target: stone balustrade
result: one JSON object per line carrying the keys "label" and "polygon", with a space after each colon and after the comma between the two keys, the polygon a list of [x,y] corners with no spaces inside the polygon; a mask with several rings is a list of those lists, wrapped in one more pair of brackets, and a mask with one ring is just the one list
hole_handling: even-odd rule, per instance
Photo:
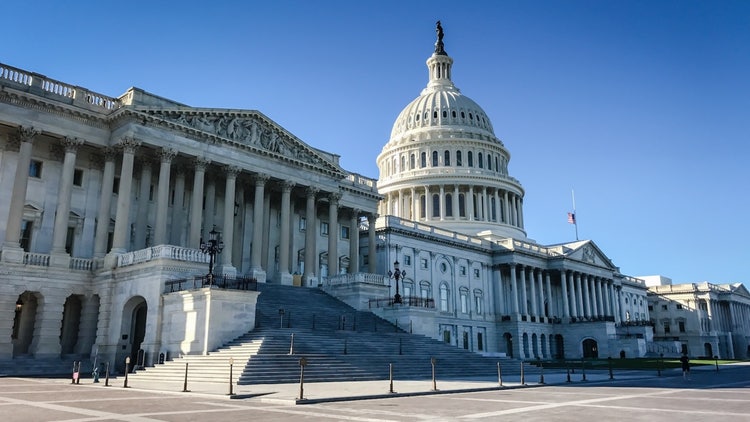
{"label": "stone balustrade", "polygon": [[158,259],[170,259],[179,261],[201,263],[209,263],[209,256],[196,249],[170,245],[159,245],[119,255],[117,263],[117,267],[123,267],[147,262]]}
{"label": "stone balustrade", "polygon": [[70,269],[84,271],[92,271],[94,267],[94,259],[78,258],[71,258],[70,263]]}
{"label": "stone balustrade", "polygon": [[369,273],[356,273],[354,274],[338,274],[327,279],[324,283],[324,287],[351,284],[363,283],[364,284],[387,285],[387,279],[384,275]]}
{"label": "stone balustrade", "polygon": [[399,217],[391,216],[387,216],[386,221],[386,225],[390,227],[399,227],[414,229],[427,233],[438,235],[468,243],[487,246],[489,242],[483,239],[443,229],[413,221],[403,219]]}
{"label": "stone balustrade", "polygon": [[48,267],[50,263],[50,255],[38,253],[26,252],[24,254],[23,265]]}

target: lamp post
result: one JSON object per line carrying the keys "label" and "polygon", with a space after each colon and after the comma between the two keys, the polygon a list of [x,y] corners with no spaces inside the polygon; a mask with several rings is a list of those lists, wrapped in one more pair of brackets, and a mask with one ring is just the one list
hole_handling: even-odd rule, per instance
{"label": "lamp post", "polygon": [[397,259],[393,264],[394,268],[393,272],[389,270],[388,273],[389,278],[395,279],[396,283],[396,292],[394,296],[394,303],[402,304],[402,300],[401,296],[399,292],[399,280],[406,275],[405,271],[400,270],[400,265]]}
{"label": "lamp post", "polygon": [[201,237],[200,245],[200,249],[204,254],[208,254],[210,258],[209,265],[209,270],[207,275],[209,286],[213,284],[213,268],[216,255],[222,252],[224,245],[223,241],[221,239],[221,233],[216,231],[214,226],[210,232],[208,241],[206,243]]}

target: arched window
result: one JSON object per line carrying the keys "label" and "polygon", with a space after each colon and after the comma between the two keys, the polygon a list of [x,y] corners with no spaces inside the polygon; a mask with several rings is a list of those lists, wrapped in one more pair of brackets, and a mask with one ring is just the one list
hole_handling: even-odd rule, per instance
{"label": "arched window", "polygon": [[492,170],[492,158],[490,154],[487,154],[487,168],[488,170]]}
{"label": "arched window", "polygon": [[458,198],[459,204],[459,215],[460,217],[464,217],[466,216],[465,203],[465,195],[463,194],[459,194]]}
{"label": "arched window", "polygon": [[425,168],[427,167],[426,160],[426,152],[421,152],[420,158],[421,164],[420,162],[421,168]]}
{"label": "arched window", "polygon": [[412,170],[415,168],[415,155],[413,152],[410,156],[410,164],[409,169]]}
{"label": "arched window", "polygon": [[479,168],[483,168],[483,157],[482,153],[478,153],[477,160],[478,158],[478,166]]}
{"label": "arched window", "polygon": [[425,195],[420,195],[419,199],[420,203],[420,218],[424,219],[425,217],[426,219],[426,202]]}
{"label": "arched window", "polygon": [[440,217],[440,196],[437,194],[433,194],[432,199],[432,217]]}
{"label": "arched window", "polygon": [[427,281],[421,281],[420,284],[420,297],[423,299],[429,299],[432,297],[431,290],[431,284]]}
{"label": "arched window", "polygon": [[433,151],[432,154],[432,167],[437,167],[438,165],[438,153],[437,151]]}
{"label": "arched window", "polygon": [[445,284],[441,284],[440,289],[440,311],[444,312],[448,312],[449,310],[449,293],[448,286]]}
{"label": "arched window", "polygon": [[477,315],[481,315],[483,311],[483,294],[482,290],[478,289],[475,289],[474,292],[475,312]]}
{"label": "arched window", "polygon": [[453,216],[452,209],[453,205],[452,204],[453,201],[452,194],[446,194],[445,197],[445,216],[447,217],[451,217]]}
{"label": "arched window", "polygon": [[465,314],[469,312],[469,293],[468,288],[464,287],[461,287],[459,293],[460,303],[460,307],[461,313]]}
{"label": "arched window", "polygon": [[468,151],[467,154],[467,159],[468,165],[469,167],[473,167],[473,156],[472,151]]}
{"label": "arched window", "polygon": [[400,159],[400,164],[399,171],[402,172],[406,170],[405,160],[405,156],[401,156]]}
{"label": "arched window", "polygon": [[444,153],[444,166],[450,166],[450,151],[446,150]]}
{"label": "arched window", "polygon": [[456,166],[462,166],[462,155],[461,151],[456,151]]}
{"label": "arched window", "polygon": [[499,162],[497,155],[495,158],[495,169],[498,173],[500,171]]}

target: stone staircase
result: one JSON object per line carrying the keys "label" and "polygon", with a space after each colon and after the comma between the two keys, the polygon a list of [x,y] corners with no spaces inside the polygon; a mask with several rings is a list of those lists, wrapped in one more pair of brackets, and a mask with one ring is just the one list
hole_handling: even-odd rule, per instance
{"label": "stone staircase", "polygon": [[[261,284],[256,314],[256,328],[206,356],[190,355],[177,358],[160,365],[140,371],[133,375],[135,381],[184,381],[186,364],[190,382],[207,382],[226,383],[229,376],[229,361],[233,359],[233,382],[243,385],[250,384],[292,383],[300,380],[300,358],[306,358],[305,381],[310,382],[384,380],[389,378],[389,364],[393,364],[394,380],[429,379],[432,374],[431,358],[436,359],[436,376],[440,379],[466,379],[497,376],[497,363],[501,360],[503,376],[518,377],[520,372],[520,361],[485,357],[424,336],[409,334],[371,313],[358,311],[317,289]],[[531,375],[539,373],[537,367],[525,366],[526,374]]]}
{"label": "stone staircase", "polygon": [[54,377],[71,377],[73,370],[73,362],[77,361],[81,362],[81,377],[86,378],[91,377],[92,363],[89,357],[80,355],[67,355],[62,357],[48,358],[37,358],[30,356],[21,356],[10,359],[0,359],[0,377],[13,376],[31,376]]}

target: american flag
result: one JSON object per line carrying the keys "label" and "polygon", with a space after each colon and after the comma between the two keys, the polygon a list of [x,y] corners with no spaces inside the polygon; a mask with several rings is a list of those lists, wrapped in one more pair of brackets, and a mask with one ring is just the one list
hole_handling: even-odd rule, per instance
{"label": "american flag", "polygon": [[575,214],[571,212],[568,212],[568,220],[567,218],[568,223],[572,224],[576,224],[576,221]]}

